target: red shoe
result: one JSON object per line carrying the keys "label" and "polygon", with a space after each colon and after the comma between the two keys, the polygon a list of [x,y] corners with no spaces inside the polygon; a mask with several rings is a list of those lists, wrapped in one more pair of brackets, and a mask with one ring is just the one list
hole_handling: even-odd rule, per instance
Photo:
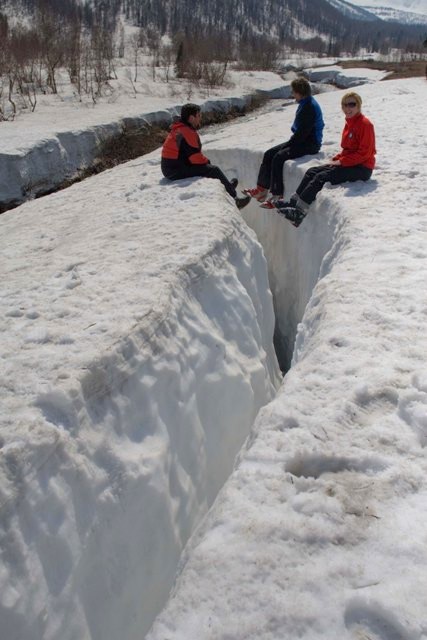
{"label": "red shoe", "polygon": [[277,202],[283,199],[279,196],[273,196],[267,200],[260,205],[261,208],[268,209],[275,209],[276,207]]}
{"label": "red shoe", "polygon": [[255,199],[259,202],[263,202],[266,198],[268,193],[268,189],[265,188],[258,185],[256,188],[248,189],[244,189],[243,192],[244,193],[250,196]]}

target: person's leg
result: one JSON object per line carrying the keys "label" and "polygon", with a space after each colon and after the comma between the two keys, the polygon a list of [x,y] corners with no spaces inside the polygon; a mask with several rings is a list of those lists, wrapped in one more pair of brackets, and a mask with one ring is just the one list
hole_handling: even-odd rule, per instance
{"label": "person's leg", "polygon": [[317,174],[322,173],[326,169],[333,165],[319,165],[321,166],[312,167],[306,171],[301,181],[296,190],[296,195],[302,198],[301,194],[304,193],[308,186],[312,181],[316,179]]}
{"label": "person's leg", "polygon": [[321,166],[312,168],[307,171],[302,181],[296,191],[297,194],[302,201],[308,205],[310,205],[315,199],[318,193],[323,187],[325,183],[334,179],[337,179],[340,167],[333,165],[323,165]]}
{"label": "person's leg", "polygon": [[306,145],[290,146],[286,144],[278,151],[277,151],[272,160],[270,191],[273,196],[283,196],[285,191],[284,184],[284,173],[283,168],[284,164],[287,160],[300,158],[306,155],[313,155],[318,153],[319,149],[312,145]]}
{"label": "person's leg", "polygon": [[289,202],[279,201],[275,204],[279,214],[283,215],[286,219],[290,221],[295,227],[299,227],[306,215],[309,206],[316,196],[327,180],[322,178],[326,174],[328,174],[329,170],[334,168],[334,165],[321,165],[307,170],[295,193],[291,198]]}
{"label": "person's leg", "polygon": [[272,160],[271,167],[271,172],[270,191],[273,196],[283,196],[284,192],[283,167],[285,162],[290,159],[293,155],[289,147],[284,147],[275,154]]}
{"label": "person's leg", "polygon": [[271,176],[272,165],[273,159],[277,153],[286,147],[288,143],[282,143],[271,148],[267,150],[264,154],[262,162],[259,171],[257,181],[257,186],[260,186],[268,190],[270,188]]}
{"label": "person's leg", "polygon": [[324,166],[312,168],[308,170],[297,190],[297,194],[302,201],[309,205],[314,201],[318,193],[323,187],[326,182],[330,182],[333,185],[335,185],[350,181],[351,182],[359,180],[368,180],[373,172],[369,169],[360,165],[349,167],[345,167],[333,165],[322,165]]}
{"label": "person's leg", "polygon": [[221,170],[217,166],[209,164],[204,165],[183,165],[173,173],[170,173],[167,177],[172,180],[182,179],[192,177],[205,177],[220,180],[229,194],[235,199],[237,195],[236,190]]}
{"label": "person's leg", "polygon": [[203,167],[201,175],[208,178],[220,180],[224,186],[227,192],[235,199],[237,195],[235,187],[233,186],[219,167],[215,165],[202,165]]}
{"label": "person's leg", "polygon": [[308,170],[298,188],[293,202],[286,203],[282,201],[278,201],[275,205],[279,213],[285,217],[296,227],[300,225],[306,216],[309,206],[314,200],[317,194],[327,181],[334,185],[361,180],[366,181],[372,176],[372,170],[361,165],[357,165],[352,167],[345,167],[333,165],[324,165],[319,167],[315,167]]}
{"label": "person's leg", "polygon": [[336,168],[340,170],[332,174],[332,178],[330,181],[332,185],[340,184],[345,182],[366,181],[370,178],[372,174],[372,170],[362,165],[358,165],[350,167],[344,167],[340,166]]}

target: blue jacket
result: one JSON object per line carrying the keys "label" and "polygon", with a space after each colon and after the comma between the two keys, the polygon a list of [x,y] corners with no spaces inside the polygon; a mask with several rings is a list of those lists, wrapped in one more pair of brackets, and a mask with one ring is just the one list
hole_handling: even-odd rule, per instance
{"label": "blue jacket", "polygon": [[290,146],[297,147],[301,145],[308,146],[315,148],[320,149],[322,141],[324,124],[322,112],[319,103],[311,96],[301,99],[298,105],[294,122],[291,128],[293,134],[289,141]]}

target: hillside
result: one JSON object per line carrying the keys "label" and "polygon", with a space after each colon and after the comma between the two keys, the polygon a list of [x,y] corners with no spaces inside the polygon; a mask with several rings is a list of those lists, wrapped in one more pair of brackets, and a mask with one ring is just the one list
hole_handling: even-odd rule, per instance
{"label": "hillside", "polygon": [[389,7],[372,7],[370,6],[365,8],[379,18],[386,21],[397,22],[403,24],[422,24],[427,25],[427,13],[423,15],[419,13],[404,11]]}
{"label": "hillside", "polygon": [[95,23],[110,29],[118,24],[119,15],[124,15],[126,20],[134,25],[153,30],[161,35],[167,34],[171,35],[182,34],[187,37],[220,35],[231,43],[246,42],[251,46],[260,38],[277,41],[280,45],[293,46],[304,44],[309,48],[319,51],[321,47],[341,46],[347,51],[353,51],[358,47],[384,51],[391,47],[419,46],[425,36],[425,29],[419,25],[404,25],[383,21],[381,17],[343,0],[282,0],[266,0],[262,3],[252,0],[238,0],[232,3],[227,0],[201,0],[196,4],[191,0],[86,0],[81,3],[75,0],[0,0],[0,13],[23,11],[30,14],[40,7],[58,14],[68,20],[77,19],[90,28]]}

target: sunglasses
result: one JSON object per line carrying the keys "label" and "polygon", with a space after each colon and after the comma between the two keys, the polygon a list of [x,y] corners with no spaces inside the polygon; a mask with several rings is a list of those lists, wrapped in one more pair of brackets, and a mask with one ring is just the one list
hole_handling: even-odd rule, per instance
{"label": "sunglasses", "polygon": [[343,105],[342,105],[344,108],[347,107],[353,108],[357,106],[357,102],[346,102],[348,103],[343,103]]}

